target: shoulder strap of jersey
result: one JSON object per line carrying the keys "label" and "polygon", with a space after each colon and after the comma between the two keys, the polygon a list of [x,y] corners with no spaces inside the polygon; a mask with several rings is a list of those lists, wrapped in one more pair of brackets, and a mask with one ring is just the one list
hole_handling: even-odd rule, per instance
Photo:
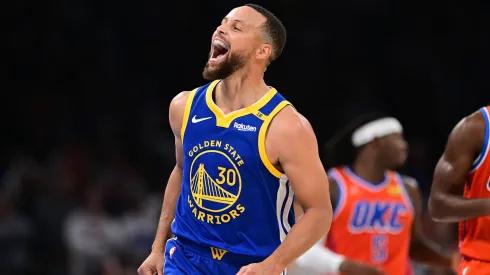
{"label": "shoulder strap of jersey", "polygon": [[345,206],[348,195],[348,190],[346,182],[345,175],[343,175],[341,171],[342,170],[341,168],[333,167],[327,172],[328,176],[333,179],[336,183],[329,182],[329,184],[337,184],[337,196],[336,201],[332,203],[333,205],[333,219],[335,220],[339,215],[342,211]]}
{"label": "shoulder strap of jersey", "polygon": [[202,94],[202,92],[207,90],[207,88],[212,82],[203,86],[196,88],[190,92],[187,100],[185,105],[183,119],[181,129],[181,141],[183,142],[184,140],[185,132],[188,122],[191,111],[196,94]]}
{"label": "shoulder strap of jersey", "polygon": [[481,152],[474,162],[471,168],[471,172],[473,172],[478,169],[490,152],[490,106],[487,106],[480,109],[484,117],[485,123],[485,134],[483,146]]}
{"label": "shoulder strap of jersey", "polygon": [[[272,175],[276,176],[277,178],[281,178],[284,174],[278,170],[272,163],[269,159],[267,155],[265,146],[266,134],[269,126],[275,116],[283,109],[287,106],[292,104],[288,101],[283,98],[280,102],[275,104],[272,100],[262,108],[254,113],[257,117],[264,121],[259,131],[258,140],[258,148],[260,157],[264,165]],[[275,105],[271,110],[272,111],[268,112],[266,111],[271,107],[271,103]],[[268,114],[262,113],[266,112]]]}
{"label": "shoulder strap of jersey", "polygon": [[390,171],[390,174],[393,180],[392,180],[394,184],[395,188],[391,187],[387,191],[392,193],[397,194],[401,193],[401,195],[406,204],[413,213],[415,212],[414,202],[407,189],[406,184],[406,183],[403,176],[402,176],[398,173],[394,171]]}

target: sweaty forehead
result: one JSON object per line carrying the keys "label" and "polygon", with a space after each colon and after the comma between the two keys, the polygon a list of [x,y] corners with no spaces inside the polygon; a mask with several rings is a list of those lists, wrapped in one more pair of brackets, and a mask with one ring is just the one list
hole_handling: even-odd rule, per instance
{"label": "sweaty forehead", "polygon": [[228,14],[225,18],[228,20],[242,22],[246,24],[251,26],[258,27],[262,25],[266,20],[266,18],[261,14],[254,9],[250,7],[246,6],[242,6],[234,9],[228,13]]}

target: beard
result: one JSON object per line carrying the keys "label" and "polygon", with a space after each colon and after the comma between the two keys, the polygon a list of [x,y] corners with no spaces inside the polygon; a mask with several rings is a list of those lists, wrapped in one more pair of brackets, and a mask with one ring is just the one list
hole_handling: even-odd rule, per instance
{"label": "beard", "polygon": [[209,60],[206,64],[202,73],[203,77],[207,80],[212,81],[219,79],[223,79],[229,76],[238,70],[244,67],[250,55],[243,55],[236,53],[229,52],[227,57],[223,60],[221,64],[220,64],[214,68],[209,68]]}

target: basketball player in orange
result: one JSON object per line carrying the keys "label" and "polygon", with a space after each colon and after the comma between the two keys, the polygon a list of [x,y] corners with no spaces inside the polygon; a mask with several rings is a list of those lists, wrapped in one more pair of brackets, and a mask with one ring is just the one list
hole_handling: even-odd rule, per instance
{"label": "basketball player in orange", "polygon": [[[465,275],[490,275],[490,148],[490,105],[481,109],[465,118],[456,125],[449,137],[446,148],[435,169],[433,183],[429,203],[429,212],[434,220],[444,222],[459,222],[460,251],[462,258],[458,273]],[[464,196],[460,196],[459,191],[464,186]]]}
{"label": "basketball player in orange", "polygon": [[372,274],[403,275],[413,274],[410,262],[410,258],[418,262],[446,267],[451,265],[451,257],[445,254],[434,244],[423,237],[421,227],[421,216],[422,202],[416,181],[411,178],[402,176],[394,171],[406,162],[408,147],[403,135],[403,128],[399,121],[391,117],[372,116],[360,118],[330,140],[327,145],[333,167],[329,172],[331,201],[334,208],[334,218],[330,232],[320,245],[311,249],[296,261],[298,268],[303,267],[303,273],[314,274],[337,274],[360,275]]}

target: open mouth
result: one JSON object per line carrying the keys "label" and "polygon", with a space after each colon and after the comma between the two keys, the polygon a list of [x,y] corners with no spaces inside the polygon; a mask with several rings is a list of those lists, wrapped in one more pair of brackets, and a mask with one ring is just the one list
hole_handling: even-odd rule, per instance
{"label": "open mouth", "polygon": [[225,57],[229,50],[228,46],[223,42],[219,40],[215,39],[213,42],[213,47],[211,56],[210,61],[217,61]]}

